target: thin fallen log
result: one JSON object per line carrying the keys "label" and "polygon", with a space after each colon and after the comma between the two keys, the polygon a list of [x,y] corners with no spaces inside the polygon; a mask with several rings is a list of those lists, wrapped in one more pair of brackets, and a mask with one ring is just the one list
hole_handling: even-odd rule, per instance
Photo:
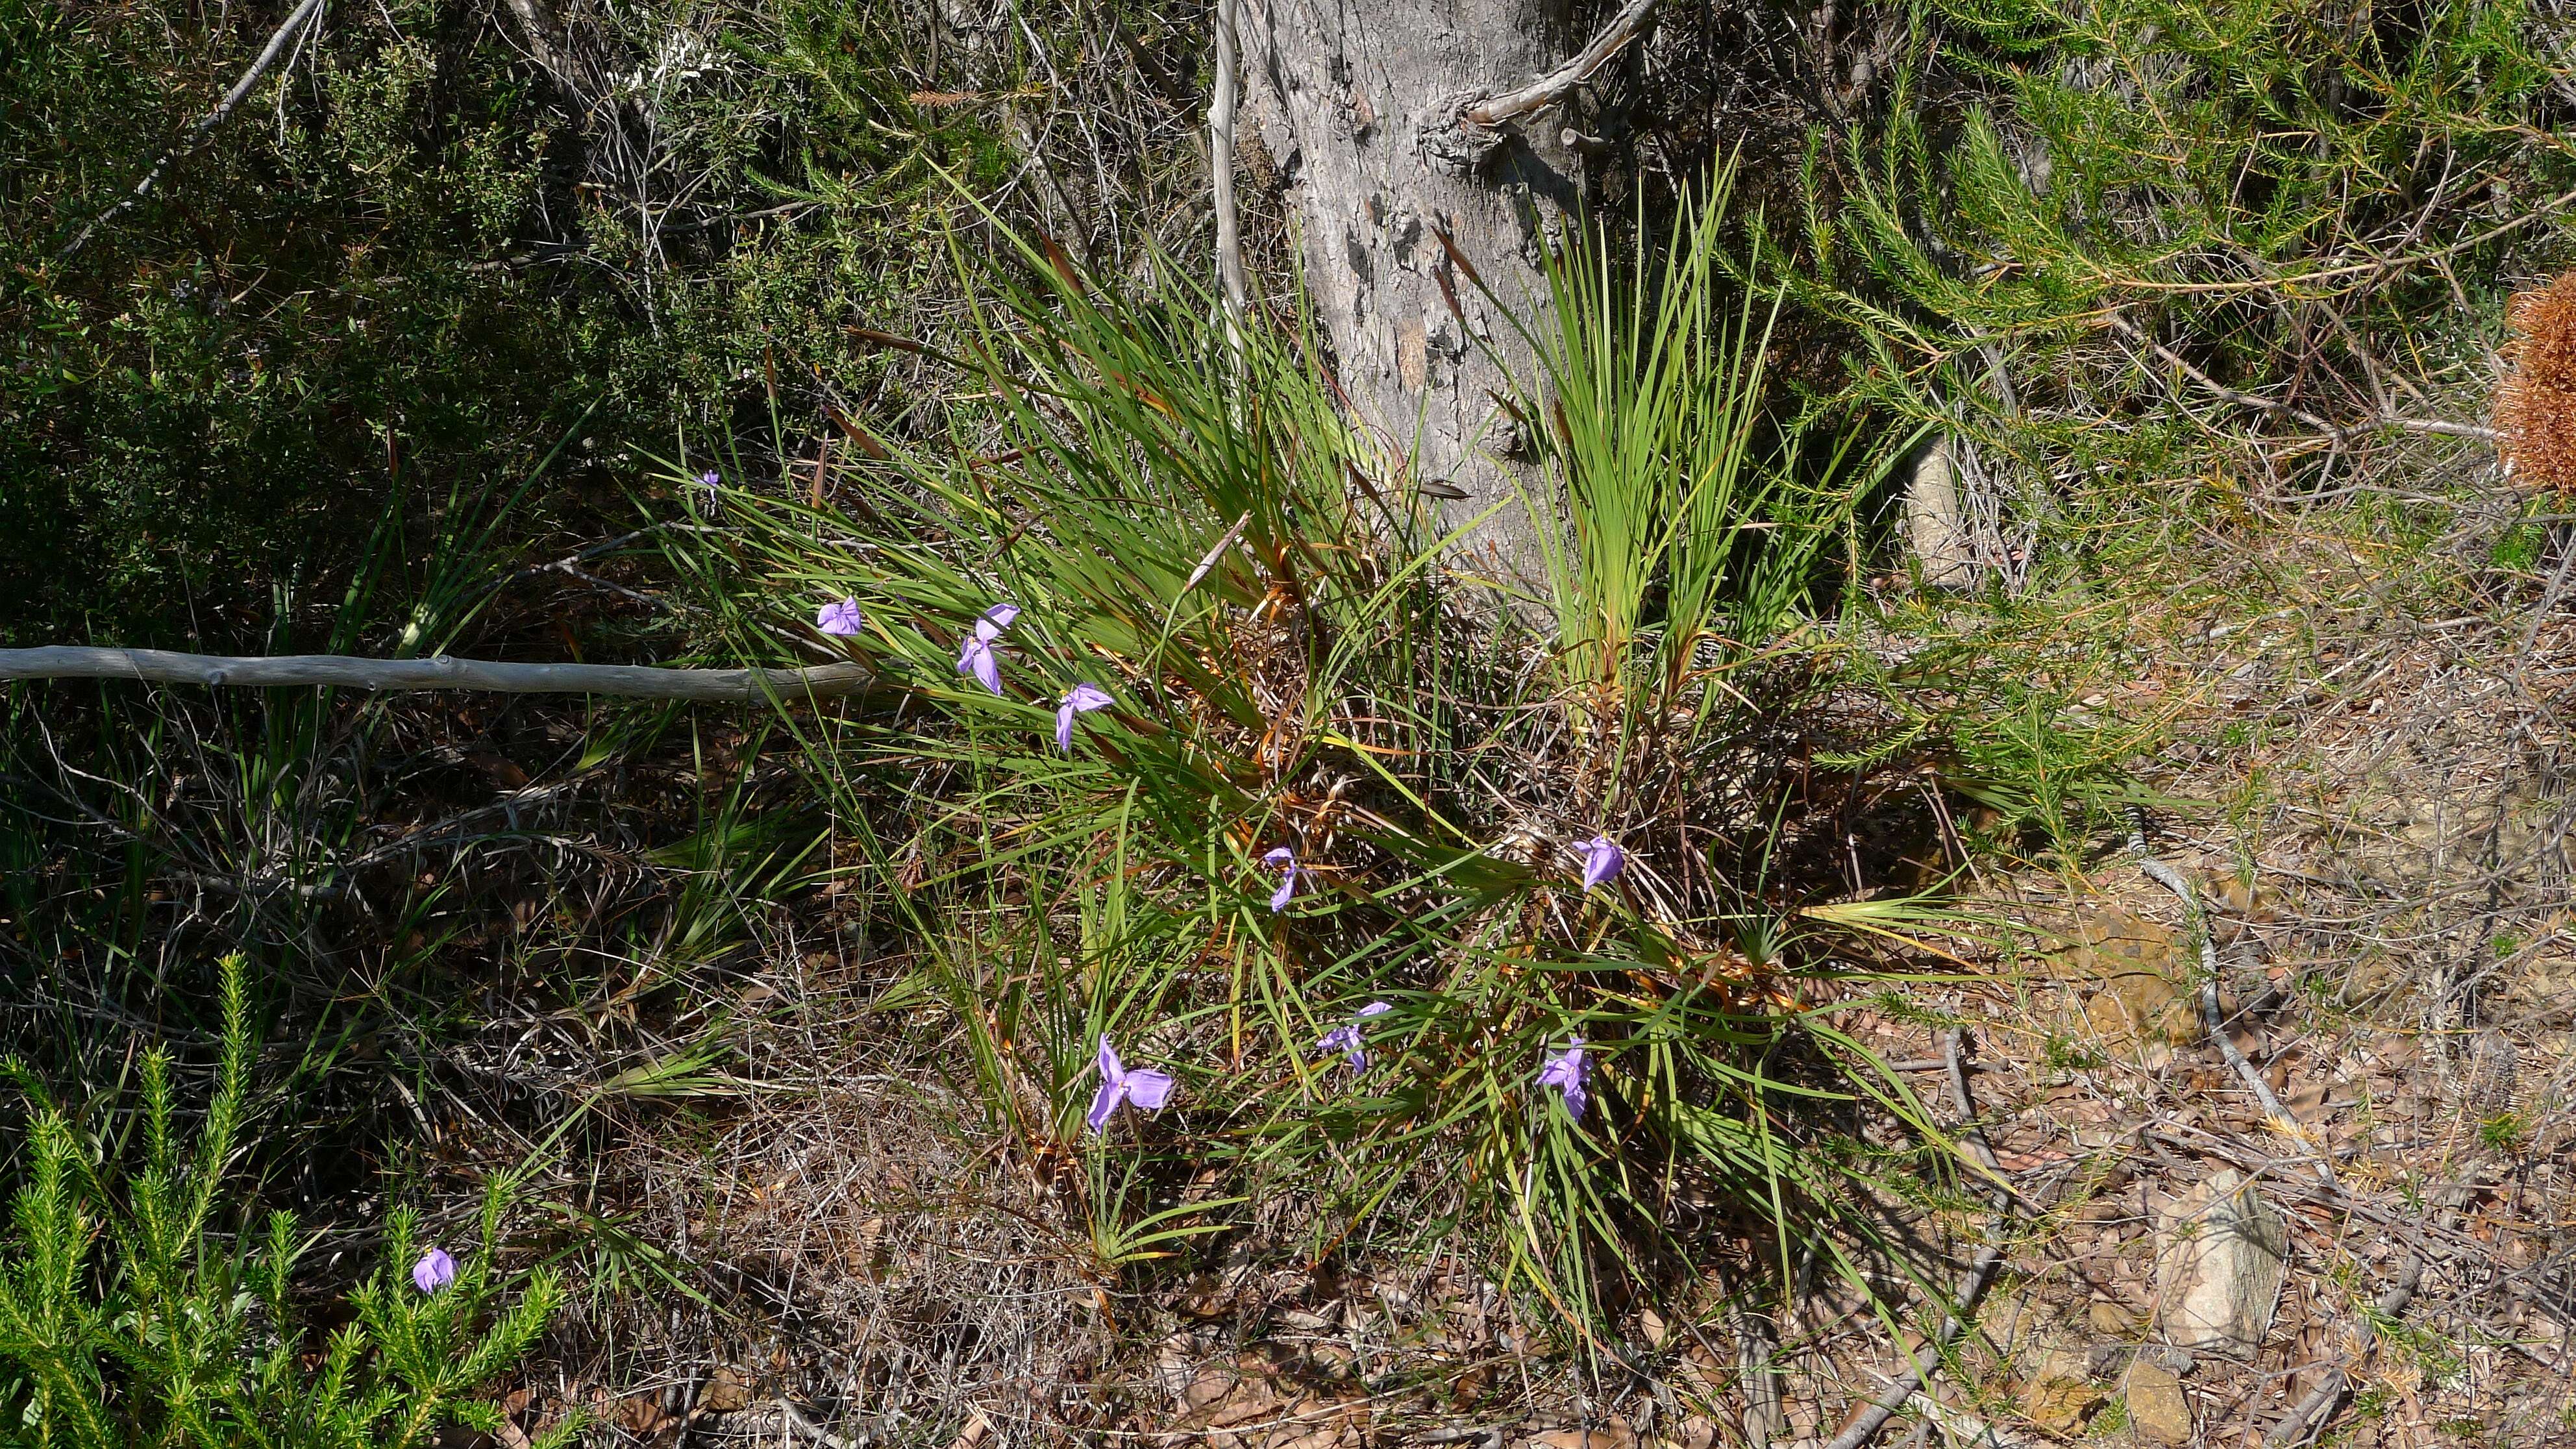
{"label": "thin fallen log", "polygon": [[798,669],[696,669],[617,665],[513,663],[438,656],[421,659],[377,659],[339,655],[220,656],[156,650],[66,646],[0,649],[0,680],[92,678],[240,687],[338,686],[372,690],[471,690],[504,693],[581,693],[634,698],[714,702],[844,696],[867,692],[876,682],[875,672],[858,664],[834,664]]}

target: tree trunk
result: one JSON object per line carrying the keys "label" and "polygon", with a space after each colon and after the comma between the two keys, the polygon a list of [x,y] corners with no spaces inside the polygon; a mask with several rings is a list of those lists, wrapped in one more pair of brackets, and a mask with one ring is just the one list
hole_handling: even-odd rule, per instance
{"label": "tree trunk", "polygon": [[[1587,38],[1571,29],[1568,0],[1246,0],[1241,19],[1248,108],[1285,184],[1298,223],[1305,284],[1357,419],[1403,456],[1451,521],[1465,521],[1511,495],[1528,450],[1498,400],[1511,386],[1484,348],[1489,344],[1521,378],[1531,377],[1529,349],[1494,304],[1512,307],[1535,332],[1551,325],[1542,249],[1579,205],[1586,176],[1562,107],[1520,116],[1521,126],[1460,124],[1470,103],[1514,91],[1563,66]],[[1534,522],[1518,502],[1508,502],[1468,540],[1480,570],[1535,583],[1542,577]]]}

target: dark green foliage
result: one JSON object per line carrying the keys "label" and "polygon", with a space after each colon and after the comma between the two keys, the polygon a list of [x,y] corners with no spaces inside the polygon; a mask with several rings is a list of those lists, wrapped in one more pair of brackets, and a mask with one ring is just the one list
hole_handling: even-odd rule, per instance
{"label": "dark green foliage", "polygon": [[2070,507],[2086,520],[2157,505],[2154,483],[2247,467],[2315,477],[2392,438],[2476,422],[2485,404],[2478,329],[2492,322],[2493,277],[2563,251],[2576,164],[2545,18],[2520,0],[2438,0],[2407,6],[2327,0],[1935,0],[1887,122],[1843,151],[1813,154],[1803,297],[1851,326],[1864,344],[1856,391],[1905,417],[1952,420],[2021,493],[2014,506],[2036,518]]}
{"label": "dark green foliage", "polygon": [[807,1],[629,6],[597,36],[587,105],[529,61],[496,7],[438,0],[334,8],[204,145],[179,157],[151,196],[65,250],[213,105],[287,10],[284,0],[209,12],[158,1],[129,7],[0,6],[0,319],[9,351],[0,397],[0,643],[210,640],[241,648],[337,599],[380,515],[399,507],[414,538],[446,500],[512,486],[567,443],[520,523],[525,536],[594,517],[632,478],[632,446],[668,453],[744,409],[888,392],[886,362],[850,341],[852,323],[901,331],[923,286],[926,248],[953,197],[935,168],[996,175],[1000,157],[974,110],[923,111],[906,102],[890,30]]}

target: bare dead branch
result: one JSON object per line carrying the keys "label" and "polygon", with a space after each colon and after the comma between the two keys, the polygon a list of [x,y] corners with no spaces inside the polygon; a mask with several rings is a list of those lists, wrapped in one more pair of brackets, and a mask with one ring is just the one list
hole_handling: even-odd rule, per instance
{"label": "bare dead branch", "polygon": [[1451,93],[1433,102],[1426,113],[1420,142],[1425,156],[1442,169],[1464,174],[1503,140],[1499,128],[1566,100],[1607,62],[1645,31],[1658,0],[1627,0],[1602,31],[1572,59],[1524,85],[1499,95],[1479,90]]}
{"label": "bare dead branch", "polygon": [[[1859,1411],[1827,1445],[1825,1449],[1858,1449],[1870,1441],[1902,1405],[1906,1405],[1929,1379],[1930,1367],[1973,1319],[1979,1301],[1995,1277],[2008,1251],[2000,1236],[1982,1249],[1955,1296],[1955,1306],[1944,1315],[1939,1330],[1921,1351],[1898,1346],[1906,1367],[1892,1378],[1886,1390]],[[1944,1052],[1953,1107],[1963,1118],[1962,1141],[1991,1178],[1996,1212],[2009,1213],[2015,1196],[2003,1177],[2000,1165],[1977,1124],[1962,1057],[1962,1032],[1952,1031],[1945,1039]]]}
{"label": "bare dead branch", "polygon": [[1629,0],[1606,26],[1579,54],[1554,70],[1513,91],[1472,102],[1460,110],[1460,119],[1470,125],[1489,128],[1522,118],[1563,100],[1645,30],[1657,0]]}
{"label": "bare dead branch", "polygon": [[[2309,1144],[2307,1134],[2231,1038],[2220,1013],[2217,984],[2219,964],[2215,939],[2195,893],[2186,879],[2150,851],[2142,820],[2134,820],[2128,841],[2142,873],[2178,897],[2185,911],[2187,928],[2198,936],[2203,979],[2197,996],[2204,1027],[2218,1052],[2261,1105],[2272,1128],[2304,1146]],[[2311,1165],[2322,1182],[2335,1182],[2331,1166],[2324,1156],[2316,1156]]]}
{"label": "bare dead branch", "polygon": [[592,87],[577,65],[569,48],[571,33],[548,0],[505,0],[505,6],[519,23],[534,60],[552,77],[576,110],[589,107]]}
{"label": "bare dead branch", "polygon": [[426,659],[391,660],[329,655],[250,657],[74,646],[0,649],[0,679],[98,678],[241,687],[342,686],[374,690],[476,690],[503,693],[575,693],[690,701],[756,701],[774,698],[833,697],[864,693],[877,683],[873,670],[848,662],[800,669],[692,669],[613,665],[511,663],[438,656]]}
{"label": "bare dead branch", "polygon": [[2285,415],[2308,425],[2339,445],[2359,433],[2382,427],[2421,435],[2454,436],[2493,442],[2502,436],[2497,430],[2487,426],[2377,414],[2351,426],[2339,425],[2316,414],[2284,402],[2255,395],[2227,386],[2131,323],[2116,310],[2107,315],[2112,330],[2152,351],[2156,356],[2225,401],[2252,411]]}
{"label": "bare dead branch", "polygon": [[84,225],[57,255],[64,259],[76,253],[99,227],[144,200],[175,161],[194,150],[227,119],[273,65],[284,50],[319,14],[324,0],[304,0],[272,34],[263,49],[214,108],[193,126],[182,142],[163,153],[133,190],[126,196]]}
{"label": "bare dead branch", "polygon": [[1238,84],[1235,23],[1239,0],[1220,0],[1216,17],[1216,72],[1209,114],[1213,200],[1215,215],[1217,267],[1227,313],[1229,338],[1240,352],[1240,331],[1248,304],[1234,183],[1234,150]]}
{"label": "bare dead branch", "polygon": [[[2347,1369],[2376,1345],[2379,1324],[2396,1322],[2418,1290],[2429,1265],[2423,1251],[2410,1252],[2397,1277],[2374,1303],[2372,1313],[2351,1325],[2344,1353],[2328,1366],[2320,1382],[2274,1425],[2262,1441],[2264,1449],[2283,1449],[2312,1440],[2324,1430],[2351,1387]],[[2435,1232],[2446,1232],[2457,1223],[2463,1209],[2477,1195],[2475,1184],[2456,1185],[2442,1193]]]}

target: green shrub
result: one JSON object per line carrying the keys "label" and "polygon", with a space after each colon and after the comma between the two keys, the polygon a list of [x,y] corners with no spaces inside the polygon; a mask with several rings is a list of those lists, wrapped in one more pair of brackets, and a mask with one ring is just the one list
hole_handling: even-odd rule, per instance
{"label": "green shrub", "polygon": [[219,97],[289,7],[284,0],[217,11],[150,0],[133,6],[0,6],[0,503],[0,645],[203,636],[220,647],[294,648],[264,635],[313,627],[357,571],[377,520],[393,512],[417,546],[451,498],[481,499],[543,472],[513,537],[524,542],[622,506],[640,447],[668,453],[777,406],[804,418],[829,396],[904,401],[901,377],[848,328],[902,329],[940,281],[916,243],[956,202],[936,168],[991,179],[1003,154],[976,109],[923,109],[907,102],[883,25],[810,0],[656,0],[585,20],[580,45],[604,57],[599,104],[579,107],[499,32],[506,15],[459,0],[337,7],[200,148],[178,155],[153,194],[71,247]]}
{"label": "green shrub", "polygon": [[[517,1363],[544,1330],[562,1294],[551,1276],[535,1273],[506,1308],[491,1264],[503,1199],[487,1198],[482,1224],[485,1253],[464,1256],[451,1284],[427,1294],[406,1281],[416,1245],[409,1216],[397,1213],[387,1226],[384,1269],[350,1293],[351,1320],[318,1338],[296,1296],[295,1270],[308,1241],[288,1213],[271,1213],[260,1232],[228,1236],[226,1180],[246,1126],[251,1042],[242,959],[225,960],[222,1054],[216,1087],[192,1148],[178,1142],[168,1056],[157,1047],[142,1054],[141,1163],[126,1176],[91,1155],[69,1115],[40,1101],[32,1114],[10,1238],[0,1256],[0,1441],[54,1449],[180,1444],[197,1449],[387,1449],[427,1443],[443,1424],[496,1429],[500,1411],[476,1396]],[[543,1437],[547,1445],[567,1444],[578,1426],[568,1420]]]}
{"label": "green shrub", "polygon": [[1853,395],[1900,417],[1953,427],[1995,478],[2002,506],[2082,555],[2114,556],[2162,537],[2136,525],[2246,475],[2332,486],[2407,438],[2481,437],[2499,278],[2565,253],[2572,235],[2565,202],[2576,175],[2547,16],[2521,0],[2437,0],[2406,8],[2316,0],[1933,0],[1884,124],[1837,153],[1820,141],[1811,156],[1800,294],[1858,338]]}

